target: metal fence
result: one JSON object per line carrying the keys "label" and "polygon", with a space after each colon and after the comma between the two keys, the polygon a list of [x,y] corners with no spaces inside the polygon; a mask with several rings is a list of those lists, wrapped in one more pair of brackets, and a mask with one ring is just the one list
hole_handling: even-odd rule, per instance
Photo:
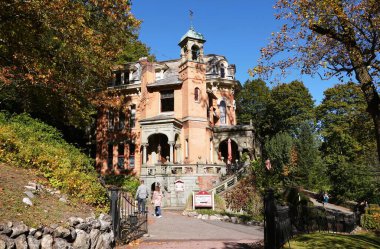
{"label": "metal fence", "polygon": [[148,232],[147,211],[143,212],[139,212],[138,208],[133,197],[129,192],[117,188],[109,189],[111,198],[111,207],[112,227],[114,232],[115,238],[119,243],[127,243],[133,240],[137,239],[141,237]]}
{"label": "metal fence", "polygon": [[266,192],[264,200],[264,241],[265,249],[275,249],[283,247],[293,236],[296,233],[307,233],[319,231],[350,233],[355,229],[356,223],[356,219],[355,214],[347,214],[339,212],[331,212],[321,207],[310,207],[303,205],[291,206],[281,206],[277,205],[274,196],[273,190],[270,189]]}

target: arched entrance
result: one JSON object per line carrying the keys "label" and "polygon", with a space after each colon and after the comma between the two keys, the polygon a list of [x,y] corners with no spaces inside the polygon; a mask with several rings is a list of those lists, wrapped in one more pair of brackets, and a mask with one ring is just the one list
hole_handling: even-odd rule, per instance
{"label": "arched entrance", "polygon": [[168,138],[165,134],[157,133],[159,134],[154,134],[148,137],[148,145],[149,143],[147,154],[148,152],[148,164],[154,165],[155,164],[162,164],[167,162],[167,158],[169,158],[170,154],[170,147],[168,143]]}
{"label": "arched entrance", "polygon": [[[237,144],[234,140],[230,139],[224,139],[219,145],[219,148],[218,153],[220,158],[218,158],[227,164],[235,164],[237,159],[239,162],[240,158]],[[229,140],[230,140],[231,152],[231,160],[228,160],[229,155],[228,152]]]}

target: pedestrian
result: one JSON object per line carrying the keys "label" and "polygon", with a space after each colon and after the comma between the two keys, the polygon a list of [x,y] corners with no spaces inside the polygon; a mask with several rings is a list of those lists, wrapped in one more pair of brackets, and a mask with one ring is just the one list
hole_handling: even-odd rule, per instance
{"label": "pedestrian", "polygon": [[159,218],[161,218],[162,217],[161,212],[161,208],[163,195],[161,191],[159,186],[156,186],[154,191],[153,194],[152,202],[155,208],[155,216]]}
{"label": "pedestrian", "polygon": [[144,184],[144,180],[142,180],[141,179],[140,184],[137,190],[135,198],[138,202],[138,211],[141,213],[145,213],[146,211],[146,207],[145,209],[146,203],[146,199],[147,199],[149,195],[147,186],[145,185]]}
{"label": "pedestrian", "polygon": [[323,205],[328,203],[329,197],[326,191],[323,196]]}

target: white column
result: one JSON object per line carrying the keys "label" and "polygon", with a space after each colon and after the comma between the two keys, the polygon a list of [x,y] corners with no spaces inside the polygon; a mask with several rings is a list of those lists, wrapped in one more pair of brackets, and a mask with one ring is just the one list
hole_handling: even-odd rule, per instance
{"label": "white column", "polygon": [[143,165],[146,165],[147,157],[147,148],[148,144],[143,144]]}
{"label": "white column", "polygon": [[173,163],[173,158],[174,144],[176,143],[172,142],[168,142],[168,143],[170,147],[170,155],[169,162],[172,163]]}

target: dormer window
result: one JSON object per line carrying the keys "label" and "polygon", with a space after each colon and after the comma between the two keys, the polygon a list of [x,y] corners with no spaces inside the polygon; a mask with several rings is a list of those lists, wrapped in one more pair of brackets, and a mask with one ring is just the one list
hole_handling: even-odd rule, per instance
{"label": "dormer window", "polygon": [[199,61],[200,50],[198,46],[194,45],[193,45],[191,49],[192,55],[192,60],[195,61]]}
{"label": "dormer window", "polygon": [[221,64],[220,67],[220,74],[221,78],[225,78],[225,69],[224,64]]}

